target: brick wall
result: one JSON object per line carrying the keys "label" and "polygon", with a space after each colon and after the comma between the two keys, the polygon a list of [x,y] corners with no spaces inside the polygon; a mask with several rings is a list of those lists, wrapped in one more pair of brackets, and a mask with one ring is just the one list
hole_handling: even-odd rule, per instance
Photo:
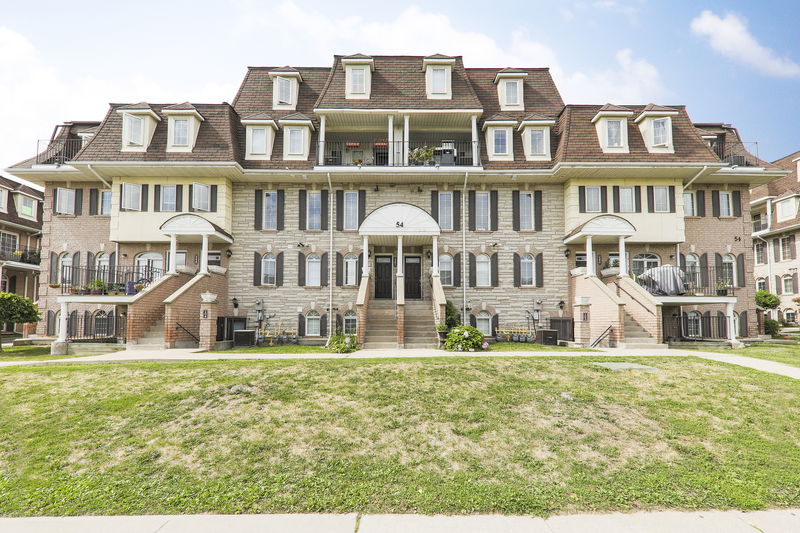
{"label": "brick wall", "polygon": [[662,306],[648,292],[629,277],[616,277],[605,280],[607,284],[625,304],[625,311],[646,331],[659,342],[663,342]]}
{"label": "brick wall", "polygon": [[[574,285],[574,294],[578,297],[588,297],[590,318],[589,325],[589,331],[592,341],[598,337],[611,325],[612,330],[607,339],[610,344],[617,345],[624,341],[624,302],[620,299],[596,277],[579,275],[571,277],[571,281]],[[585,336],[585,331],[580,333]]]}
{"label": "brick wall", "polygon": [[187,274],[180,273],[175,275],[168,275],[160,279],[137,296],[136,301],[128,305],[128,342],[135,341],[142,337],[154,325],[164,319],[164,313],[165,309],[164,300],[192,278]]}
{"label": "brick wall", "polygon": [[196,341],[185,331],[176,326],[180,324],[196,336],[200,337],[201,294],[207,292],[217,294],[218,308],[216,313],[224,315],[227,309],[226,303],[228,299],[228,281],[226,275],[212,273],[210,274],[197,274],[183,286],[179,294],[164,304],[165,336],[165,343],[169,348],[186,345],[193,345]]}

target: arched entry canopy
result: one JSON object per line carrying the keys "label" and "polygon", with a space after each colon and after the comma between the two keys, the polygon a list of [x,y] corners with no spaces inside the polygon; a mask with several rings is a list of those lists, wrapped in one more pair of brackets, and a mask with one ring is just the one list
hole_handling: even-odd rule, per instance
{"label": "arched entry canopy", "polygon": [[416,206],[405,203],[394,203],[385,205],[376,209],[369,214],[362,223],[358,231],[361,236],[369,236],[372,244],[393,244],[397,236],[402,236],[407,245],[423,244],[431,242],[431,236],[440,236],[440,229],[438,223],[424,210]]}
{"label": "arched entry canopy", "polygon": [[625,248],[625,239],[635,234],[636,229],[627,219],[614,215],[600,215],[589,220],[577,227],[564,238],[564,244],[576,244],[585,243],[587,262],[587,275],[595,275],[596,267],[593,250],[593,244],[608,243],[618,243],[619,249],[619,273],[623,276],[628,276],[628,263]]}
{"label": "arched entry canopy", "polygon": [[177,239],[180,235],[182,242],[202,242],[200,258],[201,260],[200,273],[208,274],[208,257],[209,241],[221,242],[229,244],[233,242],[233,237],[217,225],[200,216],[193,214],[181,214],[173,217],[164,222],[159,229],[164,234],[170,237],[170,259],[168,273],[175,273],[177,269]]}

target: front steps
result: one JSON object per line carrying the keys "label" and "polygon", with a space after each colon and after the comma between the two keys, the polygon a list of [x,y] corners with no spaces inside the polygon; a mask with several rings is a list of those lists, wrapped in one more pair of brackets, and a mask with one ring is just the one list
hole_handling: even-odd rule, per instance
{"label": "front steps", "polygon": [[367,349],[384,349],[397,348],[397,323],[395,305],[395,301],[391,299],[374,299],[369,302],[367,313],[366,333],[365,340],[362,348]]}
{"label": "front steps", "polygon": [[624,347],[628,349],[665,349],[669,346],[665,344],[660,344],[626,312],[624,318]]}
{"label": "front steps", "polygon": [[[368,307],[366,329],[366,338],[362,347],[366,349],[385,349],[398,348],[397,337],[397,329],[396,302],[392,300],[371,300]],[[411,349],[416,348],[438,348],[438,336],[436,332],[431,300],[415,301],[406,300],[404,308],[404,338],[403,347]]]}
{"label": "front steps", "polygon": [[165,329],[164,320],[162,319],[150,328],[145,334],[145,335],[134,342],[130,342],[127,348],[134,350],[158,350],[165,349],[164,336]]}
{"label": "front steps", "polygon": [[406,300],[405,305],[404,332],[404,348],[412,349],[417,348],[428,349],[437,348],[438,344],[438,335],[436,331],[431,300],[415,301]]}

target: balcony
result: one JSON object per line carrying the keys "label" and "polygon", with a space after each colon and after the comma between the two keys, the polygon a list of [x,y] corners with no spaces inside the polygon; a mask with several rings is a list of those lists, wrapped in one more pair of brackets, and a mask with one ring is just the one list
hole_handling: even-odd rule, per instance
{"label": "balcony", "polygon": [[450,167],[479,165],[479,159],[473,156],[478,153],[478,141],[451,139],[434,139],[402,141],[390,141],[381,138],[365,139],[329,139],[319,142],[320,164],[325,166],[374,167]]}
{"label": "balcony", "polygon": [[40,265],[41,253],[39,249],[34,249],[21,246],[15,246],[11,247],[7,246],[0,246],[0,261],[10,261],[35,265]]}
{"label": "balcony", "polygon": [[768,225],[766,221],[758,220],[754,220],[753,223],[753,233],[755,233],[766,230],[768,229]]}
{"label": "balcony", "polygon": [[732,166],[745,167],[763,167],[765,163],[758,158],[758,142],[730,142],[714,141],[711,145],[712,148],[722,161]]}
{"label": "balcony", "polygon": [[51,288],[60,288],[62,294],[83,295],[134,295],[162,277],[165,273],[163,269],[143,265],[138,266],[122,266],[111,269],[107,267],[92,268],[86,267],[63,266],[61,272],[60,283],[51,284]]}
{"label": "balcony", "polygon": [[702,267],[689,267],[683,268],[673,265],[664,265],[653,268],[643,269],[632,268],[632,273],[637,283],[654,296],[690,296],[694,297],[703,296],[734,296],[734,274],[732,268]]}
{"label": "balcony", "polygon": [[60,165],[73,159],[83,146],[83,139],[44,139],[37,141],[36,164],[45,165]]}

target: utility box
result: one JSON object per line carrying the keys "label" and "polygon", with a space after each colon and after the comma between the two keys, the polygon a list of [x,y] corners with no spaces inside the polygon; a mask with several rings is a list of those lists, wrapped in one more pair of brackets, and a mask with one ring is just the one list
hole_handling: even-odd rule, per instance
{"label": "utility box", "polygon": [[537,330],[536,339],[538,344],[542,345],[551,346],[558,346],[558,337],[557,330],[553,329],[541,329]]}
{"label": "utility box", "polygon": [[255,346],[256,342],[256,330],[243,330],[238,330],[233,333],[233,341],[234,347],[250,347]]}

